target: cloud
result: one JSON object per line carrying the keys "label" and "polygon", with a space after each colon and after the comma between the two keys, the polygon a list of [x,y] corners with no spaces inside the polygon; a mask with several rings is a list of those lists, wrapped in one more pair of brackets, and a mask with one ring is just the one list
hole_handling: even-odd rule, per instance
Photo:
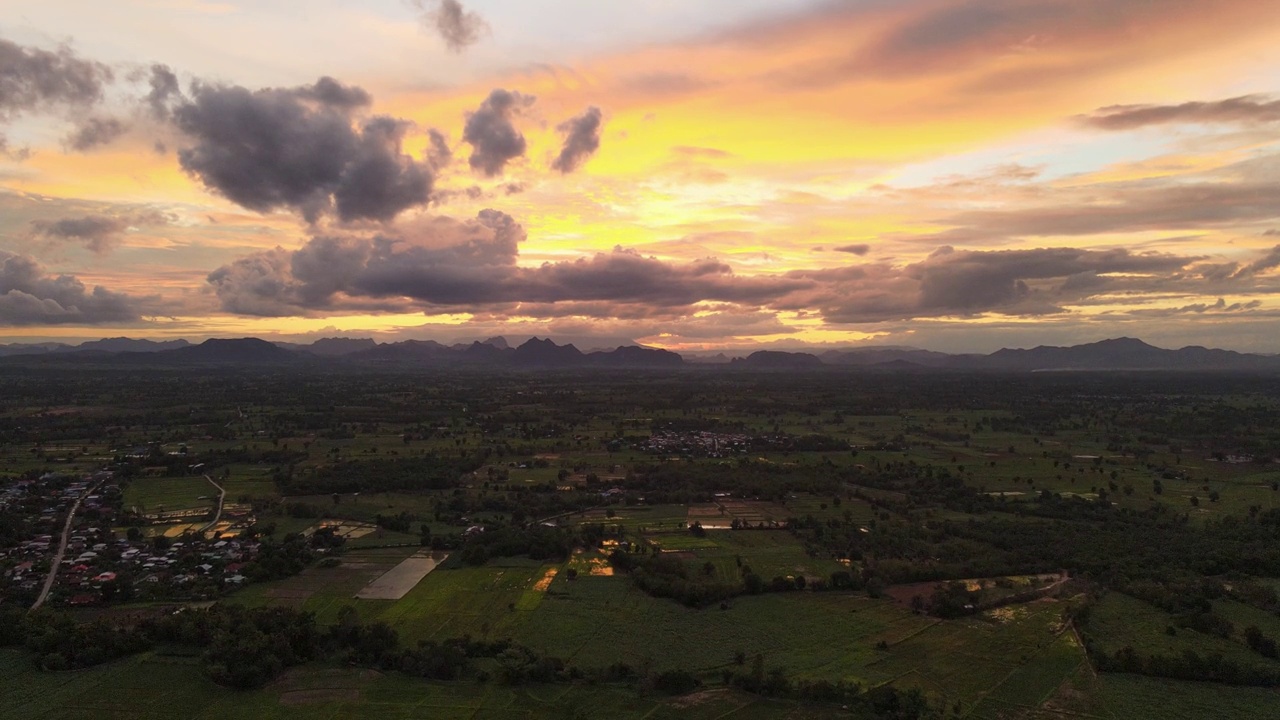
{"label": "cloud", "polygon": [[[106,65],[77,57],[69,46],[63,45],[54,51],[22,46],[0,37],[0,123],[27,113],[55,109],[82,109],[93,105],[102,100],[104,89],[113,79],[113,73]],[[0,150],[8,145],[0,132]]]}
{"label": "cloud", "polygon": [[65,143],[68,148],[82,152],[90,150],[110,143],[128,130],[127,125],[115,118],[89,117],[77,129],[66,138]]}
{"label": "cloud", "polygon": [[1254,124],[1280,122],[1280,100],[1260,95],[1247,95],[1223,100],[1204,102],[1188,102],[1176,105],[1116,105],[1101,108],[1093,113],[1080,118],[1081,122],[1089,126],[1109,130],[1129,130],[1151,125],[1179,123],[1214,124]]}
{"label": "cloud", "polygon": [[50,276],[31,258],[0,250],[0,326],[31,326],[61,324],[83,324],[87,325],[135,321],[140,317],[139,306],[145,300],[96,286],[90,291],[76,277],[69,275]]}
{"label": "cloud", "polygon": [[96,253],[105,253],[114,247],[123,233],[130,227],[136,227],[168,224],[171,218],[155,210],[127,216],[90,215],[60,219],[55,221],[33,221],[32,226],[35,234],[52,239],[82,241],[86,248]]}
{"label": "cloud", "polygon": [[211,189],[243,207],[261,212],[287,208],[299,211],[310,223],[335,208],[340,220],[389,220],[404,210],[428,202],[434,177],[429,163],[421,163],[401,150],[408,122],[377,116],[357,128],[351,112],[370,103],[369,95],[360,88],[345,86],[327,77],[312,85],[285,89],[271,88],[253,91],[237,86],[195,84],[191,100],[173,109],[173,122],[192,143],[178,151],[180,166]]}
{"label": "cloud", "polygon": [[[1266,179],[1225,182],[1210,180],[1200,182],[1158,183],[1145,182],[1117,183],[1106,186],[1105,194],[1099,193],[1100,185],[1061,189],[1047,188],[1039,195],[1057,203],[1011,209],[967,211],[938,219],[938,223],[955,227],[940,233],[914,237],[917,241],[954,243],[995,241],[1008,238],[1034,236],[1077,236],[1121,232],[1160,231],[1228,226],[1244,222],[1256,222],[1280,218],[1280,205],[1274,201],[1280,193],[1280,182]],[[1242,174],[1248,168],[1237,167]]]}
{"label": "cloud", "polygon": [[599,147],[603,114],[599,108],[593,106],[587,108],[581,115],[571,118],[560,124],[557,128],[565,137],[562,150],[551,166],[556,170],[566,174],[578,169]]}
{"label": "cloud", "polygon": [[450,50],[456,53],[461,52],[471,45],[476,43],[489,28],[487,23],[479,14],[466,10],[458,0],[414,0],[415,5],[424,11],[422,18],[424,25],[438,33]]}
{"label": "cloud", "polygon": [[1179,272],[1198,258],[1158,253],[1133,253],[1127,250],[1100,251],[1072,248],[1047,248],[1005,251],[961,251],[948,246],[940,248],[923,261],[902,266],[877,263],[832,269],[791,271],[787,277],[816,281],[818,287],[814,291],[792,295],[774,307],[798,310],[817,308],[828,322],[863,323],[924,317],[968,316],[991,312],[1010,315],[1038,315],[1064,312],[1061,303],[1105,286],[1096,276],[1109,273],[1172,275]]}
{"label": "cloud", "polygon": [[1276,245],[1269,251],[1259,259],[1241,268],[1234,276],[1238,278],[1255,275],[1280,266],[1280,245]]}
{"label": "cloud", "polygon": [[764,304],[787,293],[812,285],[804,279],[740,277],[719,260],[705,259],[682,264],[669,263],[619,248],[576,260],[525,267],[516,264],[525,231],[512,217],[494,210],[486,210],[466,222],[444,217],[371,238],[318,236],[293,253],[278,249],[243,257],[207,276],[226,311],[258,315],[290,315],[337,308],[367,307],[370,301],[403,310],[414,307],[473,311],[521,308],[520,312],[606,316],[647,315],[656,308],[686,308],[698,302],[717,301],[751,306]]}
{"label": "cloud", "polygon": [[152,64],[148,81],[150,89],[145,98],[145,102],[154,118],[161,120],[169,119],[171,113],[171,104],[176,101],[181,101],[183,98],[177,74],[165,64]]}
{"label": "cloud", "polygon": [[428,156],[427,155],[429,165],[434,169],[438,171],[448,166],[452,159],[452,150],[449,146],[447,139],[440,131],[433,129],[428,130],[429,143]]}
{"label": "cloud", "polygon": [[832,248],[838,252],[849,253],[858,256],[865,256],[870,250],[870,245],[866,244],[853,244]]}
{"label": "cloud", "polygon": [[473,150],[469,158],[470,167],[489,177],[500,175],[508,162],[525,154],[527,144],[525,138],[514,125],[513,121],[516,116],[535,101],[534,97],[502,89],[494,89],[475,112],[468,113],[464,129],[463,140],[472,145]]}

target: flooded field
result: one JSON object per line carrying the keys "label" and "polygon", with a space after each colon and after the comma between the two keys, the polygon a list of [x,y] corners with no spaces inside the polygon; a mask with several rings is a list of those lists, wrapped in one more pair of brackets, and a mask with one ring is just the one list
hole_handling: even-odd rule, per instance
{"label": "flooded field", "polygon": [[378,599],[397,600],[403,597],[427,575],[442,563],[448,557],[448,553],[435,553],[423,551],[402,561],[391,569],[371,582],[354,596],[360,599]]}

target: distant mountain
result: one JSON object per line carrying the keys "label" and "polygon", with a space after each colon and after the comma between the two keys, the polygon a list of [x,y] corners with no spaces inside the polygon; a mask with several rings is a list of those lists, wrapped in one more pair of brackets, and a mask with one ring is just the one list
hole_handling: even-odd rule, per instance
{"label": "distant mountain", "polygon": [[143,353],[173,350],[187,347],[191,344],[185,339],[165,341],[156,341],[145,339],[133,339],[125,337],[118,337],[86,342],[74,347],[59,350],[59,352],[82,351],[95,351],[111,353],[120,353],[139,352]]}
{"label": "distant mountain", "polygon": [[729,367],[736,369],[785,369],[789,370],[821,368],[824,364],[820,358],[810,353],[796,353],[776,351],[757,351],[744,358],[734,358]]}
{"label": "distant mountain", "polygon": [[677,368],[684,365],[684,360],[679,354],[661,349],[647,348],[636,346],[625,346],[606,352],[594,352],[587,355],[585,359],[591,365],[598,367],[631,368]]}
{"label": "distant mountain", "polygon": [[534,337],[517,347],[512,353],[512,363],[518,367],[532,368],[537,367],[549,368],[554,367],[575,367],[585,364],[583,353],[571,344],[561,346],[556,344],[551,339],[541,339]]}
{"label": "distant mountain", "polygon": [[409,340],[395,343],[376,344],[375,346],[346,355],[346,359],[356,361],[400,362],[417,364],[434,363],[443,359],[447,359],[456,354],[453,349],[434,341]]}
{"label": "distant mountain", "polygon": [[1025,372],[1127,370],[1280,372],[1280,356],[1253,354],[1194,346],[1174,350],[1159,348],[1134,338],[1118,338],[1068,347],[1043,346],[1027,349],[1003,349],[988,355],[942,353],[906,347],[881,346],[846,350],[828,350],[821,355],[765,349],[730,360],[723,354],[682,356],[674,352],[628,344],[584,353],[574,344],[558,344],[550,338],[530,338],[514,349],[503,336],[449,346],[428,339],[379,344],[370,339],[325,338],[308,345],[268,342],[257,338],[212,339],[195,346],[184,340],[161,341],[111,337],[74,346],[60,343],[0,344],[0,357],[7,363],[57,363],[63,365],[108,365],[260,364],[294,362],[327,363],[349,367],[365,364],[426,368],[528,369],[593,368],[672,369],[684,367],[803,371],[827,367],[880,372],[926,372],[944,370]]}
{"label": "distant mountain", "polygon": [[883,367],[896,363],[905,363],[910,366],[940,368],[961,366],[970,359],[978,356],[954,355],[917,349],[880,347],[845,351],[829,351],[820,355],[823,362],[834,365],[869,367]]}
{"label": "distant mountain", "polygon": [[[149,354],[155,359],[166,362],[187,363],[235,363],[254,364],[288,362],[300,359],[298,354],[257,338],[243,338],[241,339],[210,339],[200,344],[177,349],[158,352]],[[142,354],[130,353],[135,359]]]}
{"label": "distant mountain", "polygon": [[0,357],[40,355],[71,349],[73,347],[60,343],[36,343],[32,344],[20,343],[13,344],[0,344]]}
{"label": "distant mountain", "polygon": [[378,345],[374,340],[367,338],[362,339],[338,337],[323,338],[308,345],[302,345],[296,348],[314,355],[332,357],[343,356],[373,348]]}
{"label": "distant mountain", "polygon": [[984,369],[1025,371],[1050,370],[1255,370],[1280,369],[1280,359],[1264,356],[1192,346],[1176,350],[1162,349],[1133,338],[1122,337],[1081,345],[1066,347],[1042,346],[1030,349],[1003,349],[982,358],[975,364]]}

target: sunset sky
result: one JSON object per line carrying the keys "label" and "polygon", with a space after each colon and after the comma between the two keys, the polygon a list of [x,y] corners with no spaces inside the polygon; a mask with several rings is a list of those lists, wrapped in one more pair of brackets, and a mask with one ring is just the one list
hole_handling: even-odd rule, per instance
{"label": "sunset sky", "polygon": [[0,342],[131,337],[259,337],[300,341],[327,336],[468,340],[495,335],[624,338],[671,349],[891,345],[969,352],[1135,336],[1165,347],[1197,345],[1280,353],[1280,3],[1251,0],[731,0],[601,2],[597,0],[113,0],[8,0],[0,20]]}

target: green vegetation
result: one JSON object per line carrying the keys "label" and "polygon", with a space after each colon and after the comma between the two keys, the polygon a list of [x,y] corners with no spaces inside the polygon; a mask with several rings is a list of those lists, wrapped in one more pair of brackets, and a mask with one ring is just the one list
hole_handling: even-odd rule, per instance
{"label": "green vegetation", "polygon": [[[215,502],[214,477],[263,543],[261,555],[238,564],[245,586],[214,588],[218,610],[123,602],[59,617],[100,623],[82,627],[56,619],[25,654],[4,651],[16,717],[112,716],[128,712],[115,698],[93,697],[111,686],[144,717],[181,701],[198,717],[273,717],[305,707],[336,717],[433,712],[443,717],[597,717],[780,717],[795,711],[817,717],[844,703],[905,716],[1047,717],[1058,711],[1120,717],[1197,717],[1216,706],[1241,717],[1256,716],[1280,682],[1280,470],[1280,386],[1267,377],[1168,375],[927,376],[681,373],[450,375],[159,371],[145,382],[102,369],[91,378],[36,370],[0,376],[14,401],[0,412],[0,490],[25,478],[113,469],[122,480],[124,519],[114,532],[159,534],[180,522],[158,514],[191,509],[202,523]],[[164,618],[231,612],[302,612],[323,642],[286,660],[275,648],[250,644],[243,658],[210,637],[177,643],[143,628]],[[399,650],[466,647],[467,671],[448,683],[375,653],[353,657],[331,629],[346,623],[393,634]],[[449,558],[396,599],[358,600],[360,591],[418,551]],[[0,511],[0,544],[12,548],[36,531],[29,508]],[[269,655],[269,687],[235,692],[222,687],[248,684],[233,672]],[[502,679],[504,664],[534,667],[553,664],[550,675]],[[71,666],[89,666],[54,692],[48,680]],[[149,689],[146,673],[173,686]],[[122,641],[143,631],[144,645]]]}

